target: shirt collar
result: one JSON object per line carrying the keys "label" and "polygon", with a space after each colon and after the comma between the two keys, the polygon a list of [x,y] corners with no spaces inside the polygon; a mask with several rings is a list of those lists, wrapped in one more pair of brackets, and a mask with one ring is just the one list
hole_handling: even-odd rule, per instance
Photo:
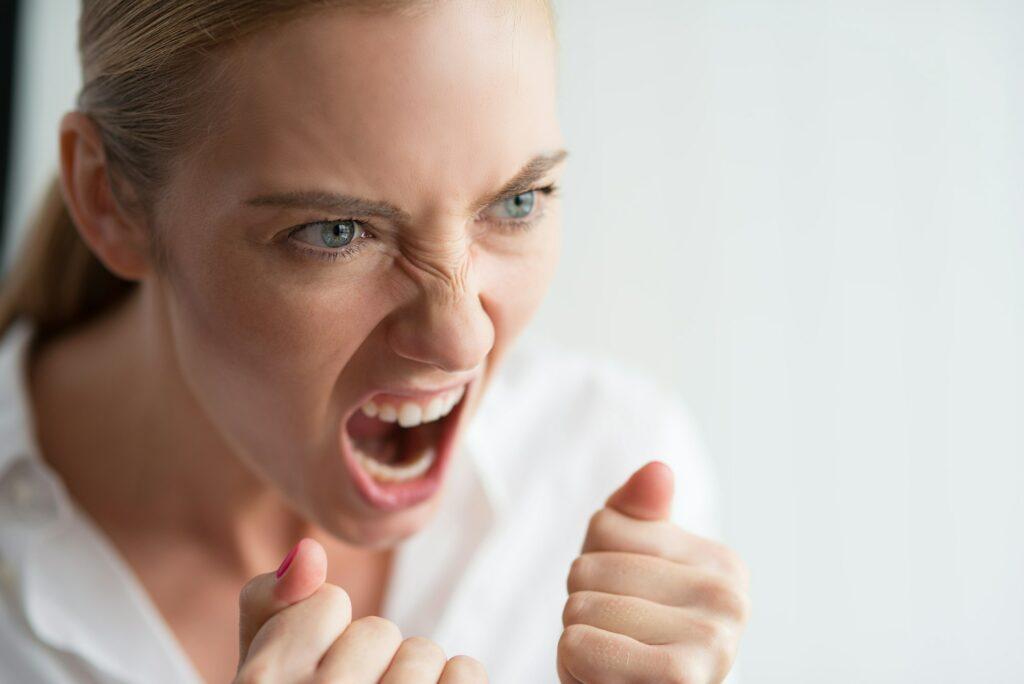
{"label": "shirt collar", "polygon": [[0,343],[0,479],[17,459],[30,457],[39,452],[34,437],[34,424],[28,404],[29,398],[27,376],[27,355],[32,336],[33,326],[27,319],[18,317],[10,324]]}
{"label": "shirt collar", "polygon": [[490,508],[493,515],[498,516],[507,508],[507,492],[504,479],[499,470],[500,464],[495,460],[493,448],[489,448],[488,438],[494,435],[497,417],[495,406],[500,403],[500,395],[504,390],[502,379],[499,375],[492,379],[491,385],[479,402],[475,415],[470,416],[470,422],[465,428],[462,448],[479,482],[482,497]]}
{"label": "shirt collar", "polygon": [[[20,602],[30,625],[39,638],[58,648],[83,655],[86,661],[125,682],[143,681],[145,665],[164,660],[169,673],[188,660],[183,657],[165,660],[178,646],[156,612],[150,611],[147,599],[104,536],[84,514],[77,515],[60,479],[43,461],[37,440],[27,377],[28,359],[34,327],[28,319],[16,318],[0,340],[0,484],[7,475],[31,477],[46,516],[39,516],[29,533],[17,533],[20,540],[0,550],[17,564],[20,587]],[[464,522],[466,529],[455,535],[453,553],[467,563],[507,505],[507,493],[493,439],[500,430],[501,407],[506,388],[502,372],[494,374],[468,425],[461,446],[464,470],[459,475],[458,494],[448,505],[458,512],[450,523]],[[424,559],[435,554],[426,549],[416,557],[408,584],[414,585]],[[99,630],[90,621],[103,616],[108,619],[109,628]],[[83,562],[74,569],[62,561],[75,556]],[[174,672],[179,681],[189,681],[190,670]],[[458,530],[449,527],[440,534],[450,537]],[[84,569],[90,571],[87,581],[77,574]],[[108,637],[117,633],[116,644]],[[133,626],[126,634],[124,624]],[[81,591],[86,583],[91,591]]]}
{"label": "shirt collar", "polygon": [[[14,568],[16,589],[14,598],[37,639],[59,650],[78,655],[88,667],[101,670],[120,682],[174,682],[199,681],[184,655],[175,655],[179,646],[116,550],[86,514],[75,511],[75,505],[59,477],[42,458],[36,435],[28,382],[28,358],[34,327],[27,319],[19,318],[12,323],[0,341],[0,510],[4,511],[0,528],[0,559]],[[151,671],[157,663],[161,672]]]}

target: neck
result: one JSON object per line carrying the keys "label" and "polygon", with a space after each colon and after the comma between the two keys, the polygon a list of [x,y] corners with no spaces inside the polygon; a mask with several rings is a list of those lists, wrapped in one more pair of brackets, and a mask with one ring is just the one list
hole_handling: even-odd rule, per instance
{"label": "neck", "polygon": [[209,550],[211,558],[247,576],[266,571],[303,535],[329,542],[237,457],[199,406],[179,371],[170,330],[157,293],[142,285],[123,303],[104,316],[44,346],[34,358],[29,378],[37,432],[44,457],[61,476],[72,495],[102,526],[129,537],[142,534],[150,544],[155,539],[198,543]]}

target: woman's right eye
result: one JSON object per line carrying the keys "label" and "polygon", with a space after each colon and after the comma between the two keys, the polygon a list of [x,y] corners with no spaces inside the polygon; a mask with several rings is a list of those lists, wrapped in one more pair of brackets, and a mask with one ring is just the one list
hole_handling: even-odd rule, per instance
{"label": "woman's right eye", "polygon": [[355,257],[367,243],[367,239],[375,237],[366,230],[364,222],[353,219],[317,221],[301,225],[289,231],[287,243],[291,248],[304,254],[330,262],[341,260],[346,261]]}
{"label": "woman's right eye", "polygon": [[291,235],[300,241],[313,246],[333,250],[344,248],[354,241],[358,237],[366,237],[365,232],[358,221],[351,219],[344,220],[320,221],[307,224],[296,229]]}

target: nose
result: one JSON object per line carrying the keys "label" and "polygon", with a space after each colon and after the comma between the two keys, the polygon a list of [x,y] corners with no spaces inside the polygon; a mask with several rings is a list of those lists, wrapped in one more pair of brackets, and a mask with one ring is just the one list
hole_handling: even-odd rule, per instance
{"label": "nose", "polygon": [[470,278],[462,282],[462,287],[454,288],[449,285],[424,288],[410,307],[395,318],[388,332],[389,344],[398,355],[411,360],[433,366],[447,373],[465,372],[476,368],[491,350],[495,339],[494,325],[484,306],[479,291]]}

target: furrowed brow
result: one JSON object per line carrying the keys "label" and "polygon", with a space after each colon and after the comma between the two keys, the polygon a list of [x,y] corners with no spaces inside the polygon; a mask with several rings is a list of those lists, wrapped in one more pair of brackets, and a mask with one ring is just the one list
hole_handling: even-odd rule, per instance
{"label": "furrowed brow", "polygon": [[315,191],[293,191],[263,195],[247,200],[246,204],[253,206],[270,206],[286,208],[316,209],[342,216],[374,216],[404,223],[411,222],[411,217],[407,212],[386,201],[368,199],[331,192],[313,190]]}
{"label": "furrowed brow", "polygon": [[568,155],[568,150],[560,149],[553,152],[539,154],[526,163],[500,190],[481,199],[477,205],[476,210],[479,211],[489,206],[495,202],[527,192],[546,174],[553,168],[562,162]]}
{"label": "furrowed brow", "polygon": [[[387,201],[362,198],[328,191],[314,190],[299,190],[261,195],[247,200],[246,204],[251,206],[308,209],[314,209],[340,216],[373,216],[393,221],[400,224],[408,224],[412,222],[410,214]],[[549,171],[563,161],[568,155],[567,150],[561,149],[553,152],[538,154],[529,161],[499,190],[480,199],[475,210],[480,211],[495,202],[527,192]]]}

